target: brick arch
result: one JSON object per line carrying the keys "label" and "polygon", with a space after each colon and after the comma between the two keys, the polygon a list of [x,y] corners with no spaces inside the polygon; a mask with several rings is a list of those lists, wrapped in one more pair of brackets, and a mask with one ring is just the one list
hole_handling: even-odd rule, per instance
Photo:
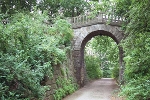
{"label": "brick arch", "polygon": [[[80,86],[80,87],[84,86],[86,79],[86,73],[84,63],[84,49],[87,42],[93,37],[99,35],[103,35],[111,37],[118,45],[123,38],[123,32],[118,30],[120,30],[120,27],[107,25],[103,24],[97,24],[99,25],[94,25],[85,27],[77,28],[79,29],[74,29],[74,36],[73,47],[72,45],[73,49],[73,59],[74,57],[73,61],[75,70],[75,76],[77,80],[77,82]],[[123,72],[122,70],[123,60],[123,51],[121,47],[119,47],[119,58],[120,58],[119,62],[121,67],[120,66],[120,71],[119,76],[120,74],[120,79],[118,80],[122,80],[122,76]]]}

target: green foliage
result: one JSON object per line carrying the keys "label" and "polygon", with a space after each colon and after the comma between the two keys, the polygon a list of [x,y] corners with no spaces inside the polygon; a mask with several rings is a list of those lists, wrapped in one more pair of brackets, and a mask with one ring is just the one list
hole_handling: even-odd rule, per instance
{"label": "green foliage", "polygon": [[129,13],[128,12],[132,3],[133,0],[116,0],[115,4],[116,2],[116,5],[115,14],[123,17],[127,18]]}
{"label": "green foliage", "polygon": [[49,16],[56,17],[57,14],[59,9],[60,9],[61,6],[60,5],[61,0],[42,0],[39,2],[38,9],[39,7],[42,11],[46,10],[49,11]]}
{"label": "green foliage", "polygon": [[[44,86],[41,82],[43,81],[45,76],[52,77],[53,73],[52,74],[53,65],[56,65],[61,63],[65,60],[66,56],[65,51],[66,53],[65,46],[66,48],[69,44],[72,37],[72,31],[70,28],[70,24],[69,24],[65,21],[61,20],[57,20],[54,26],[55,27],[51,27],[44,22],[48,20],[48,17],[45,13],[41,14],[35,11],[36,12],[28,14],[22,13],[18,13],[14,15],[11,17],[9,22],[5,25],[1,23],[0,24],[0,90],[1,88],[0,95],[0,99],[5,100],[22,100],[39,99],[43,99],[46,91],[50,89],[48,86]],[[59,24],[60,25],[63,25],[64,28],[60,28]],[[65,44],[64,48],[60,48],[60,47]]]}
{"label": "green foliage", "polygon": [[55,17],[60,14],[66,17],[70,17],[79,16],[79,15],[84,13],[85,10],[89,9],[89,5],[88,2],[87,2],[84,0],[43,0],[41,3],[40,1],[39,8],[43,10],[48,10],[49,12],[50,17]]}
{"label": "green foliage", "polygon": [[101,63],[101,64],[103,75],[104,78],[110,78],[111,76],[111,72],[109,63],[105,62],[106,61],[108,60],[106,59],[102,59],[103,63]]}
{"label": "green foliage", "polygon": [[102,73],[100,65],[100,59],[98,57],[94,56],[85,56],[85,61],[87,74],[90,79],[98,79],[102,77]]}
{"label": "green foliage", "polygon": [[13,14],[18,12],[19,11],[23,11],[30,12],[34,11],[34,7],[36,7],[42,11],[42,12],[46,10],[49,12],[49,14],[48,12],[49,17],[54,18],[59,15],[59,17],[61,13],[62,16],[69,17],[79,16],[79,15],[84,13],[84,11],[90,9],[90,5],[84,0],[37,0],[39,1],[35,0],[20,0],[22,1],[14,0],[1,0],[0,3],[0,12],[6,14],[6,13],[10,15],[11,16]]}
{"label": "green foliage", "polygon": [[150,98],[150,94],[149,96],[150,92],[150,77],[148,76],[150,76],[148,73],[147,76],[143,77],[138,77],[137,79],[133,79],[124,86],[122,86],[122,91],[121,95],[126,97],[127,100],[149,100]]}
{"label": "green foliage", "polygon": [[1,0],[0,3],[0,11],[1,13],[5,13],[12,14],[17,12],[15,11],[22,10],[29,11],[33,10],[33,6],[35,6],[37,1],[35,0],[20,0],[22,1],[14,0]]}
{"label": "green foliage", "polygon": [[44,75],[43,71],[45,70],[44,66],[40,66],[43,68],[41,69],[38,65],[36,69],[31,69],[31,65],[29,64],[27,60],[24,61],[23,62],[21,57],[16,57],[20,55],[16,55],[16,56],[5,54],[7,55],[1,55],[1,62],[0,66],[1,66],[0,70],[1,74],[0,80],[2,84],[0,84],[4,87],[6,87],[1,96],[2,97],[9,100],[10,99],[16,99],[31,98],[35,97],[38,98],[42,98],[45,92],[48,88],[49,87],[42,86],[40,85],[40,81],[41,81]]}
{"label": "green foliage", "polygon": [[111,73],[111,77],[117,79],[119,78],[119,68],[120,67],[116,66],[112,68],[114,69],[110,70],[113,71]]}
{"label": "green foliage", "polygon": [[[99,59],[99,64],[101,65],[99,65],[102,71],[103,75],[103,77],[109,77],[113,76],[112,77],[117,79],[119,75],[119,70],[117,70],[119,66],[119,56],[118,58],[119,51],[117,46],[113,39],[110,38],[105,36],[97,36],[93,39],[92,39],[91,43],[89,45],[90,48],[92,48],[92,52],[95,52],[94,56],[98,57],[96,58]],[[88,48],[87,51],[88,53]]]}
{"label": "green foliage", "polygon": [[150,99],[149,92],[150,92],[148,88],[150,87],[150,81],[149,83],[150,77],[150,72],[149,68],[150,62],[149,63],[150,57],[149,58],[150,50],[150,43],[149,45],[150,39],[150,25],[149,27],[150,19],[150,14],[149,12],[150,8],[149,4],[150,6],[149,0],[143,0],[145,1],[138,0],[140,1],[134,0],[128,0],[130,1],[122,0],[118,0],[117,2],[116,11],[117,11],[126,18],[126,22],[128,22],[126,25],[125,30],[126,32],[125,33],[126,37],[124,41],[123,39],[122,45],[125,52],[125,58],[124,56],[125,66],[125,74],[124,72],[125,80],[125,84],[122,89],[122,94],[129,100],[148,100]]}
{"label": "green foliage", "polygon": [[[150,36],[150,33],[148,32],[144,32],[146,33],[140,33],[132,35],[130,35],[128,36],[130,37],[125,40],[123,45],[125,49],[124,50],[126,51],[125,54],[126,55],[124,59],[125,63],[126,61],[125,77],[127,81],[128,82],[133,79],[137,79],[139,77],[143,77],[148,75],[146,74],[150,72],[149,67],[149,63],[150,65],[149,61],[150,57],[146,55],[149,55],[150,51],[148,50],[150,50],[149,46],[150,38],[149,40]],[[129,46],[131,50],[132,48],[132,53],[131,51],[130,49],[129,51]],[[129,43],[130,41],[130,45]],[[148,77],[150,77],[149,75]]]}
{"label": "green foliage", "polygon": [[62,100],[62,98],[63,98],[67,95],[71,94],[72,93],[76,90],[77,90],[77,87],[71,78],[67,79],[63,77],[59,77],[56,81],[58,87],[59,87],[56,91],[55,89],[54,98],[56,100]]}
{"label": "green foliage", "polygon": [[54,25],[55,28],[57,28],[53,30],[57,32],[57,34],[55,34],[58,39],[59,37],[59,44],[61,44],[67,47],[68,46],[69,46],[73,37],[73,29],[72,31],[71,26],[69,23],[68,24],[66,20],[60,19],[56,21]]}
{"label": "green foliage", "polygon": [[101,0],[99,4],[99,0],[90,0],[90,3],[91,7],[90,12],[91,16],[96,17],[94,16],[98,16],[96,15],[100,13],[99,12],[107,13],[109,15],[110,14],[114,14],[115,8],[115,4],[114,0]]}
{"label": "green foliage", "polygon": [[87,3],[85,0],[62,0],[61,6],[63,7],[64,13],[63,11],[64,16],[69,17],[73,17],[78,16],[84,13],[84,11],[89,9],[90,5],[89,7],[88,1]]}

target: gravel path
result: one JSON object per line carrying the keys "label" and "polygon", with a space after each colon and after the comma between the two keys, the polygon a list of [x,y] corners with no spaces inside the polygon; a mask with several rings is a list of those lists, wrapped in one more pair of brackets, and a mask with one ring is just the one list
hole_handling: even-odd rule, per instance
{"label": "gravel path", "polygon": [[119,88],[118,87],[115,80],[110,78],[103,78],[98,80],[97,80],[90,83],[86,85],[82,88],[77,91],[71,95],[70,95],[63,99],[64,100],[124,100],[116,97],[114,96],[113,95],[115,90]]}

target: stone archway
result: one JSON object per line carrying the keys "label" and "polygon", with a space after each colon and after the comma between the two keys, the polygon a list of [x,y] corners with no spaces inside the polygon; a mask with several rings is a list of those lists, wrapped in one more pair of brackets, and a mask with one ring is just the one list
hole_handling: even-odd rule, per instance
{"label": "stone archway", "polygon": [[[99,35],[103,35],[111,37],[118,45],[123,38],[123,36],[124,36],[122,31],[120,31],[120,27],[116,26],[107,25],[103,24],[96,24],[98,25],[93,25],[85,27],[77,28],[79,29],[74,29],[74,34],[73,47],[72,45],[73,51],[73,61],[75,72],[75,76],[77,80],[76,80],[78,84],[80,87],[84,86],[86,79],[85,75],[86,73],[84,63],[84,48],[87,42],[93,37]],[[121,47],[119,47],[119,57],[120,61],[119,59],[120,67],[119,76],[119,80],[121,83],[123,76],[123,51]]]}

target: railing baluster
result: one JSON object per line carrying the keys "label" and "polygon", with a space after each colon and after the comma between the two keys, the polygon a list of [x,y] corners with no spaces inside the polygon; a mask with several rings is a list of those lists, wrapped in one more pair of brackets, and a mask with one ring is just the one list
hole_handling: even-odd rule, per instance
{"label": "railing baluster", "polygon": [[120,25],[124,20],[124,18],[118,16],[114,16],[114,14],[107,14],[100,12],[99,12],[97,16],[93,17],[89,17],[88,15],[81,15],[77,17],[73,17],[69,19],[70,18],[66,19],[73,25],[71,26],[75,28],[76,27],[81,27],[86,25],[90,25],[98,23],[106,23],[108,20],[110,23],[111,24]]}

